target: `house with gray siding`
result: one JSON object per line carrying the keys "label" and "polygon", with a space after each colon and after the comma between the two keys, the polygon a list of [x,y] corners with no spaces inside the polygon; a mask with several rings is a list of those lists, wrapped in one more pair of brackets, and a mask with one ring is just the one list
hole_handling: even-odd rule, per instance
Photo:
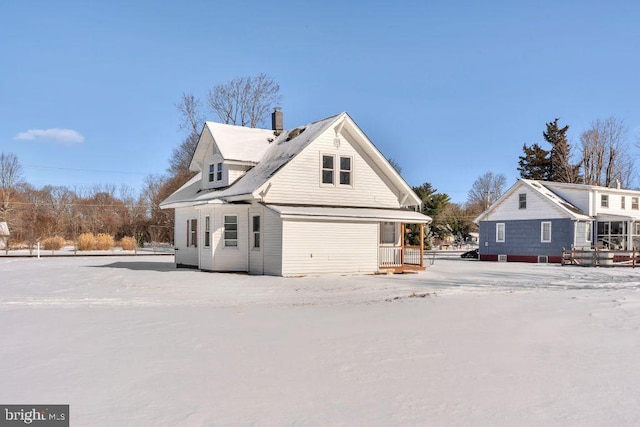
{"label": "house with gray siding", "polygon": [[561,262],[563,249],[588,249],[596,247],[613,251],[640,249],[640,191],[596,186],[521,179],[475,220],[479,227],[479,252],[481,260],[532,262]]}

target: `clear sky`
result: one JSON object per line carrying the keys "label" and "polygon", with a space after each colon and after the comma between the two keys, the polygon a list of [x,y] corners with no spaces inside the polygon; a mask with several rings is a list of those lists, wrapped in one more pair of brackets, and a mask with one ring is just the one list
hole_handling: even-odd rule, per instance
{"label": "clear sky", "polygon": [[475,179],[485,172],[504,173],[510,186],[517,178],[517,162],[524,143],[541,142],[546,123],[559,116],[561,125],[570,124],[569,140],[577,144],[581,133],[596,119],[614,116],[625,121],[632,144],[640,132],[640,3],[633,1],[379,1],[355,2],[330,0],[321,2],[279,1],[116,1],[29,0],[4,2],[0,7],[0,151],[15,153],[22,164],[26,180],[35,186],[58,185],[126,184],[138,190],[147,175],[165,172],[172,149],[180,143],[179,118],[174,105],[185,91],[204,98],[208,89],[233,78],[265,72],[281,84],[285,129],[347,111],[385,156],[395,158],[410,186],[427,182],[462,203]]}

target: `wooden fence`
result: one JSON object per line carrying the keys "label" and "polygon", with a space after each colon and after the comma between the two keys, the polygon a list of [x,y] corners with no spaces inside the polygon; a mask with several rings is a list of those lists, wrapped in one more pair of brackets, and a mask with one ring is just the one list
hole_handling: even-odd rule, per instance
{"label": "wooden fence", "polygon": [[640,252],[635,250],[627,251],[615,251],[596,248],[574,249],[568,249],[563,248],[562,257],[562,265],[602,266],[628,266],[633,268],[637,265],[640,265]]}

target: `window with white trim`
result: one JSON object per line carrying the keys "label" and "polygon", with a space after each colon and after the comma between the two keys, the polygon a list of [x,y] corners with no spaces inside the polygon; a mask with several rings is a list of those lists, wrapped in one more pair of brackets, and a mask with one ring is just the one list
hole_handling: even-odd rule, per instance
{"label": "window with white trim", "polygon": [[638,210],[639,208],[639,198],[637,197],[632,197],[631,200],[631,209],[634,210]]}
{"label": "window with white trim", "polygon": [[260,223],[260,219],[261,219],[260,215],[255,215],[252,217],[252,221],[253,243],[253,248],[256,249],[260,249],[261,245],[261,240],[260,236],[261,234]]}
{"label": "window with white trim", "polygon": [[592,224],[591,222],[587,222],[586,224],[585,222],[585,241],[587,242],[591,242],[592,228]]}
{"label": "window with white trim", "polygon": [[340,185],[344,185],[351,186],[352,184],[352,157],[344,157],[340,156]]}
{"label": "window with white trim", "polygon": [[187,220],[187,246],[197,247],[197,219],[189,219],[191,220]]}
{"label": "window with white trim", "polygon": [[621,198],[621,209],[625,209],[626,207],[626,198],[627,197],[623,196]]}
{"label": "window with white trim", "polygon": [[522,193],[520,194],[519,195],[519,209],[526,209],[527,205],[527,195],[526,193]]}
{"label": "window with white trim", "polygon": [[216,178],[217,181],[222,181],[222,165],[224,165],[220,162],[221,163],[217,163]]}
{"label": "window with white trim", "polygon": [[205,216],[204,235],[204,246],[206,247],[210,247],[210,216]]}
{"label": "window with white trim", "polygon": [[238,215],[224,215],[224,247],[238,247]]}
{"label": "window with white trim", "polygon": [[322,157],[321,180],[321,184],[334,185],[335,156],[323,154]]}
{"label": "window with white trim", "polygon": [[505,223],[496,223],[496,242],[505,242]]}
{"label": "window with white trim", "polygon": [[606,208],[608,208],[609,204],[609,197],[610,196],[602,194],[604,195],[601,195],[601,207]]}
{"label": "window with white trim", "polygon": [[214,164],[210,164],[209,167],[209,173],[208,178],[209,182],[213,182],[214,180],[215,165]]}
{"label": "window with white trim", "polygon": [[552,223],[547,221],[543,221],[542,223],[541,221],[541,242],[551,242],[551,235]]}

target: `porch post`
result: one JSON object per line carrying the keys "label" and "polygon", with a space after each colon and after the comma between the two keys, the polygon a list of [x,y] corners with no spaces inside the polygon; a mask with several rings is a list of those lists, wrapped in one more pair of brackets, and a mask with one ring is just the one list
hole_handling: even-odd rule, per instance
{"label": "porch post", "polygon": [[405,223],[401,223],[401,252],[400,263],[402,267],[404,264],[405,241]]}
{"label": "porch post", "polygon": [[422,222],[420,225],[420,266],[424,268],[424,225]]}

